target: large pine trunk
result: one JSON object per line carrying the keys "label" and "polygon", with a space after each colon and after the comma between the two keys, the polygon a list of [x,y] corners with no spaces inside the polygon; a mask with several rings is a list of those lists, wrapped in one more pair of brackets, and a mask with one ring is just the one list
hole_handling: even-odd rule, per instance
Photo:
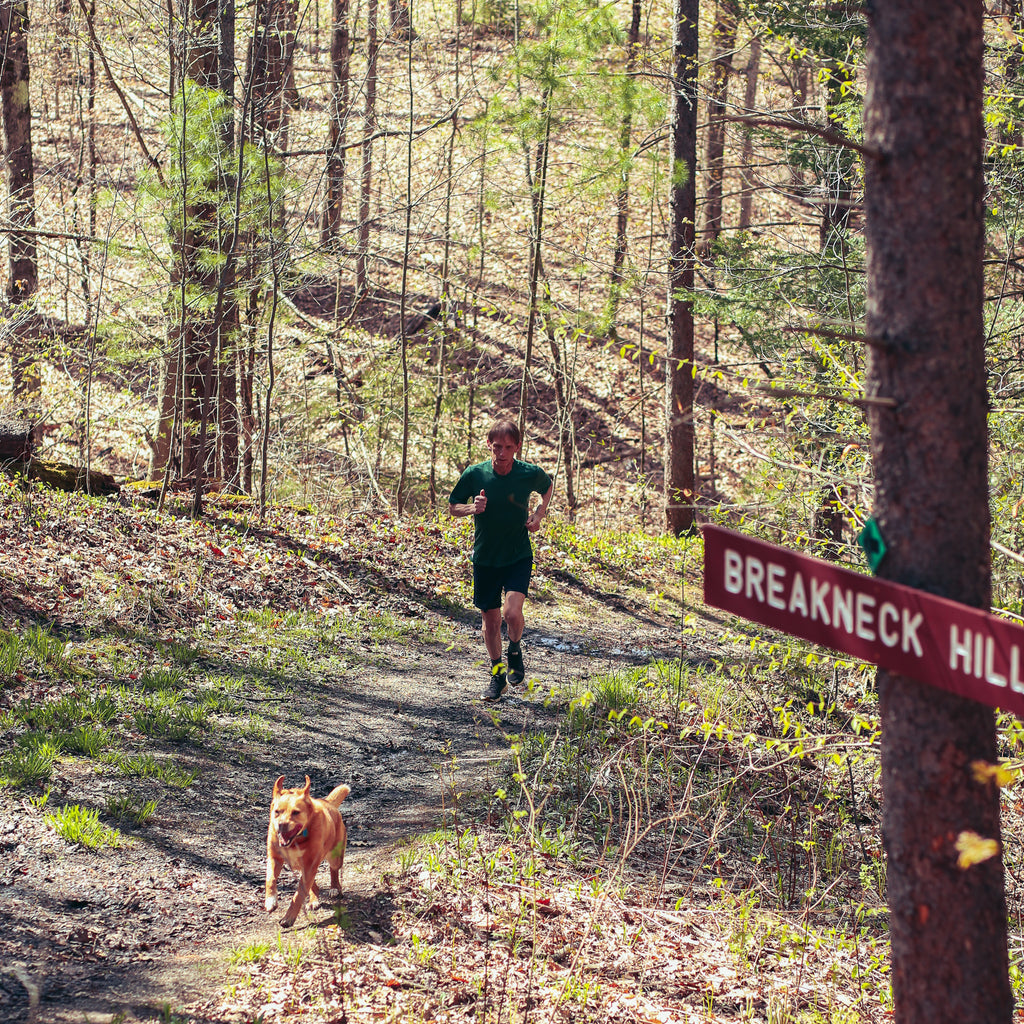
{"label": "large pine trunk", "polygon": [[[982,6],[979,0],[892,0],[872,6],[866,139],[880,154],[866,163],[869,391],[896,404],[873,406],[870,418],[877,488],[875,513],[888,550],[879,575],[977,607],[990,607],[986,397],[983,318]],[[1008,979],[1003,869],[999,856],[964,870],[958,867],[956,841],[964,831],[999,838],[999,791],[974,777],[973,762],[996,759],[996,737],[991,709],[882,669],[878,674],[882,721],[882,777],[896,1020],[908,1024],[992,1024],[1011,1021],[1013,1001]]]}

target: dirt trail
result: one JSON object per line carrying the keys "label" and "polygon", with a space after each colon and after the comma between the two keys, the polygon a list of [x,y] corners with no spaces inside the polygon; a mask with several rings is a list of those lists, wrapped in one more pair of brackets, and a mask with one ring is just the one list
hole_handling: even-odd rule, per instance
{"label": "dirt trail", "polygon": [[[353,793],[342,807],[350,830],[343,903],[357,927],[386,935],[387,910],[374,895],[381,868],[397,841],[434,829],[454,784],[464,794],[488,787],[495,762],[505,748],[503,734],[531,725],[553,728],[558,712],[543,699],[573,680],[651,655],[673,653],[673,631],[652,621],[602,610],[601,627],[560,625],[552,609],[534,605],[524,647],[535,693],[506,697],[497,705],[483,705],[477,697],[485,682],[478,628],[459,621],[452,645],[435,642],[437,617],[424,617],[422,634],[415,642],[346,641],[342,660],[312,661],[309,675],[289,681],[291,693],[264,690],[253,707],[272,729],[272,738],[174,748],[175,761],[200,773],[190,789],[165,794],[156,816],[135,831],[132,847],[91,852],[58,839],[23,793],[0,791],[0,909],[5,926],[0,934],[0,1021],[32,1020],[31,990],[38,992],[38,1021],[67,1022],[145,1020],[175,1011],[223,988],[227,950],[278,935],[281,910],[267,916],[262,909],[266,816],[273,779],[283,772],[291,785],[310,775],[314,793],[322,795],[338,782],[349,782]],[[103,807],[103,791],[116,783],[87,759],[62,768],[50,802]],[[293,881],[286,871],[282,893],[290,893]]]}

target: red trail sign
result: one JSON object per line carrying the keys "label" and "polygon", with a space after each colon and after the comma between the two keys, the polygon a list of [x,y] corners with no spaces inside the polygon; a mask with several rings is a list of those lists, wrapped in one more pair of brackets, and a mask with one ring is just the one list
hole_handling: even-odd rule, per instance
{"label": "red trail sign", "polygon": [[1010,710],[1024,719],[1024,628],[984,611],[922,591],[872,577],[719,527],[705,526],[704,598],[706,603],[984,704]]}

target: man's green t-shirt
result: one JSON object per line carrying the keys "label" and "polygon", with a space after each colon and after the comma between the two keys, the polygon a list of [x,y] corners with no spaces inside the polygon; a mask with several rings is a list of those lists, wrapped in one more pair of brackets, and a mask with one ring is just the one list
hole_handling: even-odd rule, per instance
{"label": "man's green t-shirt", "polygon": [[476,564],[490,566],[508,565],[533,555],[526,523],[529,513],[529,499],[532,491],[544,495],[551,486],[551,479],[545,471],[536,465],[514,460],[508,475],[495,473],[489,460],[469,467],[463,473],[450,495],[450,504],[469,504],[483,490],[487,499],[486,511],[473,517],[475,530],[472,561]]}

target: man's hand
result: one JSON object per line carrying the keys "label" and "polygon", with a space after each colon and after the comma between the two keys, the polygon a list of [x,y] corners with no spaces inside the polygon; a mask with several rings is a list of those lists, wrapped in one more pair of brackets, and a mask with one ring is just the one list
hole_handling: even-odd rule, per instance
{"label": "man's hand", "polygon": [[456,517],[461,517],[477,515],[483,513],[487,506],[487,498],[484,490],[481,490],[480,494],[474,497],[473,501],[462,504],[449,503],[449,508],[450,514]]}
{"label": "man's hand", "polygon": [[542,497],[541,503],[527,519],[526,525],[529,532],[537,532],[540,528],[541,522],[546,512],[553,493],[554,482],[552,482],[547,491]]}

